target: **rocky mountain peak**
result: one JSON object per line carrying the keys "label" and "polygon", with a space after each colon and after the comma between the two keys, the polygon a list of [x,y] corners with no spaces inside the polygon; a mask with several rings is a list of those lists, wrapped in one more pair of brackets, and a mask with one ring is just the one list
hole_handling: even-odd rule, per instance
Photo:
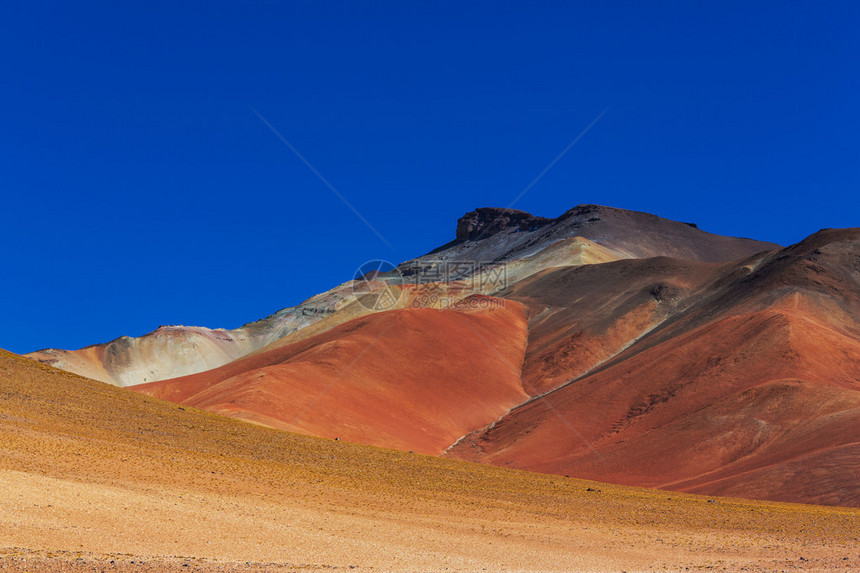
{"label": "rocky mountain peak", "polygon": [[456,235],[457,241],[474,240],[481,239],[508,229],[516,229],[522,231],[533,230],[553,221],[553,219],[542,217],[538,217],[526,212],[514,209],[489,207],[483,207],[467,213],[458,220]]}

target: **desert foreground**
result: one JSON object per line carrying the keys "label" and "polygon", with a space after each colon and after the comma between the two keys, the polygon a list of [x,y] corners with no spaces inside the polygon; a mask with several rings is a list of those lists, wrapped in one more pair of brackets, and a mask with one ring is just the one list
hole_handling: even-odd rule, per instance
{"label": "desert foreground", "polygon": [[169,403],[60,371],[0,350],[0,571],[220,571],[320,569],[649,571],[653,570],[840,571],[860,569],[860,510],[698,496],[619,486],[512,470],[285,433]]}

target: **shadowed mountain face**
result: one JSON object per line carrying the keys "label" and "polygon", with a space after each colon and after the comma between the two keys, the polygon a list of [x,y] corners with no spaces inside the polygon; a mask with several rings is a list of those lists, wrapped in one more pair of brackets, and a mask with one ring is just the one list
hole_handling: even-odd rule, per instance
{"label": "shadowed mountain face", "polygon": [[661,257],[657,258],[624,260],[596,265],[550,269],[515,284],[499,295],[524,304],[529,311],[529,345],[523,368],[523,375],[527,388],[534,395],[550,391],[600,365],[645,336],[654,329],[707,295],[710,288],[735,266],[731,264],[705,263]]}
{"label": "shadowed mountain face", "polygon": [[[580,206],[553,220],[513,210],[480,209],[460,219],[456,240],[391,272],[367,279],[397,301],[393,307],[374,308],[350,281],[310,299],[300,307],[324,310],[293,321],[290,309],[256,325],[266,336],[213,369],[133,387],[135,391],[278,428],[315,435],[530,470],[674,490],[777,500],[860,506],[860,293],[860,229],[824,230],[789,248],[708,234],[692,226],[645,214],[594,206]],[[447,280],[427,281],[449,265],[472,262],[471,270]],[[176,364],[175,350],[168,345],[153,354],[159,360]],[[273,335],[272,320],[291,325]]]}

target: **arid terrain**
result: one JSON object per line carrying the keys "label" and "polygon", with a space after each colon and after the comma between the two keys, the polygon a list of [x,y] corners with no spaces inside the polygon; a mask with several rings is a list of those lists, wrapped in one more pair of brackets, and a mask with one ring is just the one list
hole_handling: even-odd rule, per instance
{"label": "arid terrain", "polygon": [[0,469],[5,494],[0,499],[0,570],[295,570],[299,569],[652,571],[657,570],[844,571],[860,566],[860,229],[823,230],[790,247],[705,233],[693,225],[608,207],[579,206],[552,220],[509,209],[479,209],[459,219],[455,241],[387,272],[373,271],[263,319],[233,330],[168,325],[140,338],[125,337],[75,351],[45,350],[23,356],[0,354]]}
{"label": "arid terrain", "polygon": [[9,353],[0,352],[0,472],[4,489],[0,498],[0,571],[235,571],[324,569],[439,570],[561,570],[616,571],[692,570],[768,571],[791,570],[843,571],[860,568],[860,510],[675,494],[524,472],[281,432],[162,401],[54,369]]}
{"label": "arid terrain", "polygon": [[[668,490],[781,501],[860,507],[860,261],[860,229],[825,230],[790,248],[711,235],[687,225],[644,214],[599,207],[579,207],[553,221],[509,210],[480,210],[459,220],[456,241],[374,280],[397,292],[398,305],[390,310],[371,309],[345,284],[319,297],[339,300],[336,311],[222,367],[182,377],[133,386],[134,391],[262,424],[313,435],[509,467]],[[493,264],[457,280],[424,281],[450,262],[473,257]],[[428,307],[422,301],[451,299],[452,305]],[[504,281],[485,281],[499,267],[505,271]]]}

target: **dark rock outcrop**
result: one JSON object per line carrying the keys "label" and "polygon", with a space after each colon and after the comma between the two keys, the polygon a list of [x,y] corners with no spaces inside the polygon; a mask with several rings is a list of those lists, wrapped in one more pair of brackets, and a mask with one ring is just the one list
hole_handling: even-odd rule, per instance
{"label": "dark rock outcrop", "polygon": [[504,230],[515,228],[520,231],[531,231],[553,221],[553,219],[535,216],[523,211],[513,209],[485,207],[477,209],[466,214],[458,220],[456,235],[457,241],[476,240],[490,236]]}

